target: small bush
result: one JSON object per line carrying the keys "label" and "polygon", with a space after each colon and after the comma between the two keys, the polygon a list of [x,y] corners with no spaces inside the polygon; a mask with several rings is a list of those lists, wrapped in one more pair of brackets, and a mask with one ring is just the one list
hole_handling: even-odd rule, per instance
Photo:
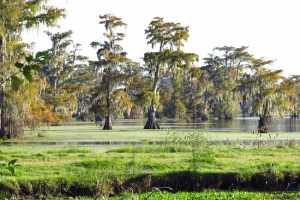
{"label": "small bush", "polygon": [[21,165],[17,164],[18,159],[17,161],[17,159],[13,159],[8,161],[7,161],[3,163],[0,163],[0,169],[2,172],[2,174],[4,169],[4,171],[7,170],[11,176],[15,176],[16,172],[16,168]]}

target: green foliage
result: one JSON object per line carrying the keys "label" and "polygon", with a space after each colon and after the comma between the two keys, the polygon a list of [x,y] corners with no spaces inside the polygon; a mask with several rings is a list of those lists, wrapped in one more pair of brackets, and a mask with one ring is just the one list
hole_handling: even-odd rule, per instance
{"label": "green foliage", "polygon": [[[14,76],[14,74],[18,72],[16,69],[17,68],[21,69],[21,73],[22,72],[26,79],[30,80],[31,78],[30,72],[32,68],[36,68],[31,65],[19,64],[20,61],[24,60],[28,63],[32,63],[34,57],[30,56],[26,56],[25,50],[26,44],[22,42],[21,33],[26,29],[34,27],[40,24],[53,25],[59,18],[63,16],[64,10],[55,8],[53,7],[49,7],[46,5],[44,0],[38,1],[30,1],[18,0],[16,1],[5,1],[0,3],[1,14],[0,33],[1,46],[0,49],[1,50],[0,55],[4,55],[4,60],[1,60],[6,68],[6,77],[0,76],[0,80],[1,84],[5,84],[8,81],[7,76]],[[14,68],[9,66],[16,64],[16,68]],[[10,58],[13,58],[13,61],[11,62]]]}
{"label": "green foliage", "polygon": [[7,168],[10,172],[12,176],[15,176],[16,172],[16,167],[21,165],[16,164],[16,162],[19,160],[15,159],[12,159],[14,160],[10,160],[7,164]]}
{"label": "green foliage", "polygon": [[15,90],[19,89],[22,84],[23,84],[23,80],[16,76],[12,76],[11,79],[11,85],[13,90]]}
{"label": "green foliage", "polygon": [[13,160],[9,160],[5,163],[0,163],[0,168],[8,170],[11,176],[15,176],[16,174],[16,168],[20,166],[21,165],[17,164],[18,159],[11,159]]}

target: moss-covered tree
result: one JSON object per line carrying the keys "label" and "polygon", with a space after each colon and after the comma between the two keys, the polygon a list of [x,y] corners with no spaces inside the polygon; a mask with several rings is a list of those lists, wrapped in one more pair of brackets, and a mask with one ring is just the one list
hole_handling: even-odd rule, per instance
{"label": "moss-covered tree", "polygon": [[[10,117],[8,116],[16,112],[12,110],[10,112],[8,104],[13,106],[13,102],[9,102],[6,97],[11,89],[13,85],[21,83],[23,79],[30,79],[31,70],[30,63],[32,61],[31,57],[27,55],[26,50],[27,45],[22,40],[21,35],[24,30],[36,27],[42,24],[49,25],[47,26],[54,25],[57,20],[58,19],[63,16],[63,10],[48,6],[47,7],[46,0],[33,0],[29,1],[25,0],[4,0],[0,2],[0,81],[0,109],[1,115],[0,124],[0,137],[10,137],[7,130],[12,128],[7,126],[12,123],[6,123]],[[23,65],[16,65],[16,63],[23,63],[27,63]]]}
{"label": "moss-covered tree", "polygon": [[251,107],[253,111],[259,118],[257,131],[260,133],[266,133],[270,131],[272,118],[275,117],[281,116],[291,109],[291,105],[289,99],[293,86],[294,85],[285,81],[282,74],[282,70],[271,70],[268,66],[274,62],[271,60],[260,59],[252,58],[249,66],[252,72],[247,82],[250,88],[249,92],[252,98],[252,103]]}
{"label": "moss-covered tree", "polygon": [[240,97],[237,93],[237,89],[240,80],[243,74],[243,71],[247,65],[249,60],[251,56],[247,51],[247,47],[239,47],[239,48],[228,46],[218,47],[214,48],[214,52],[204,59],[206,67],[202,69],[206,70],[213,85],[212,90],[209,91],[210,95],[210,100],[211,114],[216,118],[229,120],[233,118],[235,113],[239,112],[239,105]]}
{"label": "moss-covered tree", "polygon": [[183,26],[179,23],[169,22],[164,21],[164,19],[159,17],[155,17],[150,23],[145,31],[147,42],[152,47],[153,51],[151,52],[146,52],[144,56],[144,60],[148,76],[151,80],[151,89],[148,93],[148,106],[147,121],[144,127],[146,129],[156,129],[160,128],[159,124],[156,118],[156,112],[158,107],[160,103],[160,96],[159,92],[160,82],[162,78],[168,74],[172,74],[173,86],[175,87],[173,97],[173,103],[175,104],[182,103],[177,92],[179,79],[182,69],[190,67],[191,63],[197,59],[197,55],[192,53],[187,53],[182,50],[184,43],[188,39],[189,35],[188,27]]}
{"label": "moss-covered tree", "polygon": [[112,121],[113,113],[120,110],[116,108],[117,105],[123,107],[128,107],[133,106],[126,90],[126,82],[130,79],[131,73],[130,75],[131,70],[129,69],[135,65],[131,60],[127,58],[127,53],[123,49],[120,43],[125,37],[123,28],[127,25],[120,18],[110,14],[100,15],[100,24],[104,26],[105,30],[103,35],[106,40],[99,42],[92,42],[91,45],[93,48],[97,48],[97,55],[98,61],[92,62],[92,63],[96,68],[95,74],[96,78],[96,84],[95,88],[96,92],[94,96],[94,103],[105,104],[105,108],[103,109],[105,112],[105,122],[102,130],[112,130]]}
{"label": "moss-covered tree", "polygon": [[78,73],[86,64],[87,58],[79,54],[79,44],[75,44],[71,39],[72,31],[68,31],[64,32],[53,33],[47,32],[47,34],[50,38],[52,44],[51,48],[43,52],[46,55],[47,59],[46,63],[41,67],[40,74],[40,78],[44,80],[45,84],[44,89],[41,96],[44,100],[51,108],[52,112],[56,115],[58,120],[57,123],[61,121],[65,121],[70,119],[73,112],[75,112],[77,105],[77,93],[81,90],[80,78]]}

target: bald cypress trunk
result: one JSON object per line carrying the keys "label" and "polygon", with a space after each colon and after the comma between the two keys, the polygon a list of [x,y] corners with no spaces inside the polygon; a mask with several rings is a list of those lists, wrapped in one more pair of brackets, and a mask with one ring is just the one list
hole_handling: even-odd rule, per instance
{"label": "bald cypress trunk", "polygon": [[105,124],[104,122],[103,130],[112,130],[112,101],[111,90],[111,86],[110,77],[106,80],[108,85],[107,90],[106,102],[107,110],[107,115],[105,117]]}
{"label": "bald cypress trunk", "polygon": [[111,100],[109,95],[107,98],[107,114],[105,118],[105,122],[103,128],[103,130],[112,130],[112,115],[111,104]]}
{"label": "bald cypress trunk", "polygon": [[270,116],[261,116],[259,117],[258,128],[258,133],[268,133],[270,131],[271,127],[270,128],[271,124],[271,120],[272,121]]}
{"label": "bald cypress trunk", "polygon": [[[144,127],[144,129],[160,129],[160,126],[158,121],[156,118],[156,109],[154,101],[154,99],[152,99],[152,101],[150,106],[148,109],[147,117],[147,121]],[[155,68],[154,79],[153,83],[152,88],[153,95],[156,95],[158,90],[159,81],[160,71],[159,73],[160,67],[160,63],[156,63]],[[162,52],[163,48],[163,44],[162,42],[160,43],[159,52]]]}
{"label": "bald cypress trunk", "polygon": [[112,120],[111,116],[107,115],[109,116],[106,116],[105,121],[103,128],[103,130],[112,130]]}
{"label": "bald cypress trunk", "polygon": [[2,138],[6,137],[5,124],[5,118],[4,103],[4,92],[2,87],[0,90],[0,138]]}
{"label": "bald cypress trunk", "polygon": [[263,113],[260,115],[259,116],[258,129],[258,133],[268,133],[270,131],[271,127],[270,128],[271,124],[271,120],[272,118],[269,111],[269,102],[267,101],[264,105],[263,109]]}
{"label": "bald cypress trunk", "polygon": [[[4,82],[1,82],[4,80],[1,80],[0,89],[0,137],[4,137],[6,136],[5,125],[5,118],[4,107],[5,109],[4,102],[5,98],[4,93]],[[4,67],[5,56],[4,53],[4,40],[2,36],[0,36],[0,65],[1,71]],[[3,78],[5,77],[0,77]]]}
{"label": "bald cypress trunk", "polygon": [[160,126],[158,120],[156,118],[156,110],[154,106],[152,104],[148,109],[147,117],[147,121],[144,127],[144,129],[160,129]]}
{"label": "bald cypress trunk", "polygon": [[[144,129],[160,129],[160,126],[158,120],[156,118],[156,108],[154,103],[154,99],[153,98],[150,107],[148,109],[147,117],[147,121],[144,127]],[[154,78],[153,87],[153,94],[156,94],[157,92],[158,83],[159,79],[159,64],[158,66],[157,64]]]}

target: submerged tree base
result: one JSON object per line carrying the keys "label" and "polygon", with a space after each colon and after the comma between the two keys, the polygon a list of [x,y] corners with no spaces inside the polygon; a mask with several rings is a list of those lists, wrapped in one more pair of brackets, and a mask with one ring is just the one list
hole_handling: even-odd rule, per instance
{"label": "submerged tree base", "polygon": [[112,130],[112,121],[110,117],[106,117],[105,120],[104,127],[103,125],[103,130]]}
{"label": "submerged tree base", "polygon": [[144,129],[160,129],[160,127],[159,122],[155,120],[156,121],[148,119],[144,127]]}
{"label": "submerged tree base", "polygon": [[270,131],[271,117],[267,116],[260,116],[258,124],[258,133],[268,133]]}
{"label": "submerged tree base", "polygon": [[160,127],[159,123],[156,119],[156,108],[155,110],[154,106],[150,106],[148,110],[148,118],[146,123],[144,127],[144,129],[160,129]]}

